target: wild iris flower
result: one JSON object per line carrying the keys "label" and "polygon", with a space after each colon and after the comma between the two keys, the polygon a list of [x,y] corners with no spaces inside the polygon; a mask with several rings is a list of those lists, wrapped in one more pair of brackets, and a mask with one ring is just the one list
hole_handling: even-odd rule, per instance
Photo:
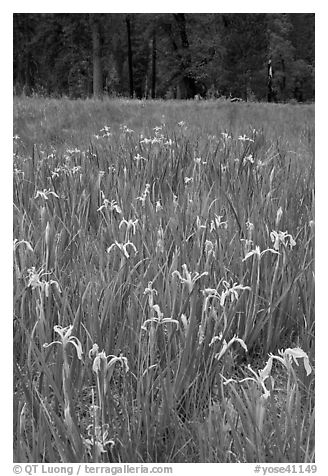
{"label": "wild iris flower", "polygon": [[75,348],[77,353],[77,357],[81,360],[82,360],[82,355],[83,353],[81,344],[78,338],[74,336],[72,336],[73,325],[70,325],[66,327],[63,327],[59,325],[55,325],[54,327],[54,331],[58,334],[59,334],[61,340],[56,340],[52,342],[49,344],[47,343],[43,344],[43,348],[47,348],[54,344],[58,344],[62,345],[65,350],[68,344],[72,344]]}
{"label": "wild iris flower", "polygon": [[186,285],[188,289],[189,293],[191,293],[196,282],[198,280],[202,277],[209,274],[207,273],[209,272],[204,272],[200,274],[197,272],[191,273],[189,272],[186,264],[182,264],[183,271],[183,275],[181,276],[180,272],[176,270],[172,272],[172,276],[176,276],[180,279],[181,283],[186,284]]}

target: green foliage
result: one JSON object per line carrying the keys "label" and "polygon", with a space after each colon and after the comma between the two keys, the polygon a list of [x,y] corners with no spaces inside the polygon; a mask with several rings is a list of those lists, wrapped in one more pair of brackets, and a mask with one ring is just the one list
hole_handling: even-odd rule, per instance
{"label": "green foliage", "polygon": [[[272,58],[276,96],[279,101],[287,101],[294,98],[298,101],[309,101],[314,99],[314,14],[200,14],[166,13],[162,14],[129,14],[131,33],[134,95],[139,98],[150,97],[155,78],[156,97],[185,99],[192,98],[197,94],[203,97],[236,96],[248,101],[265,100],[267,96],[267,61]],[[14,85],[16,93],[37,94],[75,98],[84,98],[92,96],[93,54],[92,23],[88,14],[14,14]],[[129,96],[128,48],[126,14],[91,14],[99,27],[101,61],[97,68],[101,88],[110,96]],[[156,44],[152,42],[155,34]]]}
{"label": "green foliage", "polygon": [[24,98],[14,100],[14,297],[14,457],[17,462],[314,462],[314,284],[313,280],[314,230],[314,111],[312,106],[220,103],[209,102],[53,100]]}

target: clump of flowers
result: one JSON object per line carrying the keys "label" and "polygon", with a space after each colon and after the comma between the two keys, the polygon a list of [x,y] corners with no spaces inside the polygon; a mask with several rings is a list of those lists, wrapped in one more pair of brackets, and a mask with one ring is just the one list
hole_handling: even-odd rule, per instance
{"label": "clump of flowers", "polygon": [[[84,439],[84,443],[89,453],[91,454],[93,449],[95,451],[95,455],[97,460],[102,456],[100,455],[107,452],[107,447],[112,447],[116,444],[113,439],[109,438],[109,424],[106,423],[101,425],[96,425],[93,423],[88,425],[87,429],[88,437]],[[98,408],[94,406],[93,411],[95,412]]]}
{"label": "clump of flowers", "polygon": [[65,164],[57,167],[51,171],[51,177],[54,178],[58,177],[62,174],[68,176],[72,176],[77,174],[78,173],[82,174],[81,173],[81,169],[82,170],[81,166],[71,166],[67,164]]}
{"label": "clump of flowers", "polygon": [[128,125],[122,124],[120,127],[121,132],[124,134],[131,134],[135,132],[131,129],[126,126]]}
{"label": "clump of flowers", "polygon": [[215,214],[214,217],[215,217],[214,220],[211,220],[210,227],[210,231],[217,230],[220,228],[227,229],[228,225],[227,221],[222,221],[223,216],[220,216]]}
{"label": "clump of flowers", "polygon": [[217,342],[222,342],[222,347],[219,353],[215,354],[215,358],[219,361],[232,345],[233,343],[237,342],[244,348],[245,352],[248,352],[248,349],[244,341],[236,336],[235,336],[227,343],[225,339],[223,339],[223,336],[221,332],[219,336],[217,336],[213,337],[209,345],[210,346]]}
{"label": "clump of flowers", "polygon": [[205,165],[208,163],[205,161],[203,161],[201,157],[198,157],[194,159],[195,164],[198,165]]}
{"label": "clump of flowers", "polygon": [[208,272],[199,273],[197,272],[191,273],[189,272],[186,264],[183,264],[182,267],[183,271],[182,276],[179,271],[176,270],[172,272],[172,276],[177,276],[182,284],[185,284],[190,294],[192,293],[195,283],[204,276],[208,275]]}
{"label": "clump of flowers", "polygon": [[158,201],[157,199],[155,209],[156,213],[160,212],[162,209],[163,211],[163,207],[159,199]]}
{"label": "clump of flowers", "polygon": [[108,138],[112,136],[112,133],[110,131],[110,126],[106,126],[106,124],[101,130],[100,128],[100,133],[102,133],[102,135],[95,134],[94,137],[97,139],[104,138]]}
{"label": "clump of flowers", "polygon": [[113,248],[117,247],[121,252],[124,256],[125,258],[129,259],[130,257],[129,252],[128,254],[127,248],[129,245],[133,249],[136,254],[137,252],[137,250],[135,246],[132,242],[129,241],[125,243],[120,243],[115,240],[115,242],[107,248],[107,253],[110,253]]}
{"label": "clump of flowers", "polygon": [[238,140],[242,141],[243,142],[254,142],[254,140],[248,137],[244,134],[243,137],[241,134],[238,138]]}
{"label": "clump of flowers", "polygon": [[50,194],[51,195],[55,197],[58,198],[60,197],[53,191],[52,192],[49,188],[48,190],[44,189],[43,191],[38,190],[35,195],[34,199],[37,199],[39,197],[43,198],[44,200],[48,200]]}
{"label": "clump of flowers", "polygon": [[143,207],[145,204],[146,199],[150,192],[150,184],[147,183],[145,186],[145,189],[141,196],[137,197],[137,201],[138,199],[142,204]]}
{"label": "clump of flowers", "polygon": [[247,238],[243,238],[239,241],[243,242],[244,248],[244,250],[246,254],[250,252],[251,246],[253,244],[252,235],[253,237],[254,225],[255,224],[251,223],[249,220],[246,222]]}
{"label": "clump of flowers", "polygon": [[126,233],[128,233],[131,228],[133,231],[133,235],[134,235],[136,231],[136,227],[138,223],[139,220],[137,219],[133,220],[131,219],[127,220],[123,218],[120,223],[119,225],[119,229],[125,225],[126,227]]}
{"label": "clump of flowers", "polygon": [[104,194],[101,190],[101,194],[103,202],[101,206],[97,209],[97,211],[101,211],[104,209],[106,209],[110,211],[115,211],[119,214],[122,214],[122,210],[115,200],[111,200],[111,201],[104,197],[106,196]]}
{"label": "clump of flowers", "polygon": [[114,364],[118,362],[121,363],[122,367],[126,373],[130,370],[129,369],[127,358],[122,355],[117,356],[113,355],[106,355],[104,350],[99,353],[99,347],[95,342],[89,352],[89,358],[94,359],[93,362],[92,369],[96,374],[98,378],[100,374],[103,374],[103,380],[105,383],[105,390],[106,390],[112,376],[114,368],[113,369]]}
{"label": "clump of flowers", "polygon": [[155,136],[151,138],[144,137],[141,133],[140,140],[140,144],[151,145],[160,145],[164,146],[169,145],[170,147],[173,143],[171,139],[166,139],[162,132],[162,131],[164,124],[161,126],[155,126],[153,129],[155,133]]}
{"label": "clump of flowers", "polygon": [[252,154],[249,154],[249,155],[243,158],[243,165],[246,165],[247,163],[254,164],[254,159]]}
{"label": "clump of flowers", "polygon": [[165,318],[158,304],[154,304],[154,296],[158,294],[157,290],[152,287],[152,282],[150,281],[148,285],[143,294],[148,296],[148,304],[150,311],[150,318],[144,321],[140,329],[147,330],[147,325],[154,322],[158,324],[173,323],[179,326],[179,322],[177,320],[169,318]]}
{"label": "clump of flowers", "polygon": [[156,312],[156,317],[155,314],[150,318],[144,321],[140,329],[147,330],[147,324],[153,323],[154,322],[158,324],[162,324],[173,323],[177,325],[177,327],[179,326],[179,322],[177,320],[169,318],[164,318],[164,316],[159,306],[160,305],[154,304],[151,309]]}
{"label": "clump of flowers", "polygon": [[54,330],[59,336],[61,340],[54,340],[50,344],[44,343],[42,347],[47,348],[55,344],[63,345],[63,349],[65,352],[69,343],[74,346],[76,350],[77,356],[81,361],[83,353],[81,344],[78,338],[72,335],[73,325],[70,325],[66,327],[63,327],[59,325],[55,325]]}
{"label": "clump of flowers", "polygon": [[311,374],[312,371],[307,354],[300,348],[296,347],[297,348],[288,348],[284,350],[279,350],[277,355],[269,354],[269,358],[264,368],[257,371],[257,372],[252,369],[250,365],[248,365],[248,369],[253,375],[253,377],[247,377],[238,381],[231,379],[225,379],[224,386],[231,382],[240,383],[247,381],[253,381],[263,390],[262,399],[266,399],[271,395],[265,384],[266,380],[270,377],[273,388],[274,380],[271,375],[273,363],[275,360],[281,363],[286,368],[288,372],[292,372],[292,362],[299,366],[298,359],[303,359],[303,363],[307,376]]}
{"label": "clump of flowers", "polygon": [[215,258],[216,253],[215,252],[215,246],[211,240],[206,240],[205,243],[204,247],[205,251],[206,259],[208,260],[210,256],[213,256]]}
{"label": "clump of flowers", "polygon": [[260,260],[265,253],[268,252],[269,252],[280,255],[279,254],[279,252],[273,249],[269,248],[265,249],[266,250],[261,251],[259,246],[256,246],[254,250],[249,251],[243,259],[242,261],[245,261],[252,256],[255,255],[257,256],[259,260]]}
{"label": "clump of flowers", "polygon": [[33,289],[39,289],[44,292],[46,297],[49,297],[49,288],[53,285],[54,285],[59,293],[61,293],[61,290],[59,285],[57,281],[53,280],[48,280],[40,279],[44,276],[51,274],[52,273],[47,272],[43,272],[43,270],[41,267],[37,272],[35,268],[36,267],[32,267],[27,270],[28,275],[27,277],[28,281],[27,283],[27,287],[31,287]]}
{"label": "clump of flowers", "polygon": [[129,370],[129,367],[127,358],[121,354],[119,356],[111,355],[106,355],[104,349],[99,353],[99,346],[95,343],[94,343],[88,354],[90,359],[93,359],[92,371],[96,374],[97,384],[97,389],[100,408],[104,410],[104,402],[103,400],[106,394],[114,371],[114,367],[116,363],[120,363],[126,374]]}
{"label": "clump of flowers", "polygon": [[58,325],[54,326],[54,331],[59,335],[60,339],[54,341],[49,344],[45,343],[43,347],[47,348],[56,344],[60,345],[62,349],[63,364],[62,369],[62,378],[64,398],[64,420],[71,445],[77,459],[81,457],[83,445],[83,441],[81,437],[79,428],[76,424],[72,413],[73,409],[71,371],[67,349],[69,344],[73,345],[76,351],[78,359],[82,361],[82,355],[83,353],[81,344],[78,338],[72,335],[73,325],[65,327]]}
{"label": "clump of flowers", "polygon": [[231,304],[232,303],[238,300],[240,291],[247,290],[251,291],[251,288],[248,286],[244,286],[240,284],[234,283],[231,286],[228,282],[224,281],[222,281],[224,288],[225,286],[225,291],[221,292],[220,304],[223,308],[224,307],[227,299],[230,299]]}
{"label": "clump of flowers", "polygon": [[291,234],[289,234],[286,230],[285,232],[279,231],[272,231],[270,234],[271,241],[274,243],[273,248],[278,251],[281,245],[282,247],[291,249],[296,245],[296,241],[293,238]]}

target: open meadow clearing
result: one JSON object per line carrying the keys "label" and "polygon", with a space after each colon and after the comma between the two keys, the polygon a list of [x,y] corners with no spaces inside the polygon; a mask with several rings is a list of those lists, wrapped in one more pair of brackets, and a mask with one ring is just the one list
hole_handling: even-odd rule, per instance
{"label": "open meadow clearing", "polygon": [[314,105],[232,103],[225,101],[62,100],[23,97],[14,99],[14,157],[13,161],[14,313],[14,458],[16,462],[247,463],[314,463]]}

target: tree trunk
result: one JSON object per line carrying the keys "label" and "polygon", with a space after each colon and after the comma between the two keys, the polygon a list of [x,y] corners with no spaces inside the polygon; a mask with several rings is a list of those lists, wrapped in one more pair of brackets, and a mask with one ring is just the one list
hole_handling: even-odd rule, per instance
{"label": "tree trunk", "polygon": [[186,19],[184,13],[180,13],[176,14],[173,14],[177,24],[180,36],[182,47],[184,51],[181,60],[181,79],[180,83],[181,99],[190,98],[194,98],[197,90],[194,78],[189,75],[186,71],[190,67],[191,63],[191,58],[189,50],[189,43],[186,28]]}
{"label": "tree trunk", "polygon": [[92,34],[93,60],[93,97],[97,99],[101,99],[103,94],[103,76],[101,60],[101,37],[99,21],[94,14],[90,14],[90,22]]}
{"label": "tree trunk", "polygon": [[31,90],[31,75],[30,68],[31,60],[31,56],[29,51],[26,52],[25,61],[25,78],[23,90],[25,95],[30,95],[32,91]]}
{"label": "tree trunk", "polygon": [[156,32],[154,29],[153,33],[152,42],[152,76],[151,91],[151,95],[152,99],[155,99],[156,95]]}
{"label": "tree trunk", "polygon": [[273,85],[272,87],[273,78],[273,74],[271,58],[268,62],[268,71],[267,90],[267,98],[268,102],[272,102],[274,100]]}
{"label": "tree trunk", "polygon": [[282,100],[285,101],[286,99],[286,75],[285,62],[283,57],[281,55],[282,78],[281,83],[281,88]]}
{"label": "tree trunk", "polygon": [[128,14],[126,17],[127,32],[128,46],[128,59],[129,79],[129,83],[130,97],[133,98],[134,96],[133,72],[132,54],[131,37],[131,33],[130,18]]}

